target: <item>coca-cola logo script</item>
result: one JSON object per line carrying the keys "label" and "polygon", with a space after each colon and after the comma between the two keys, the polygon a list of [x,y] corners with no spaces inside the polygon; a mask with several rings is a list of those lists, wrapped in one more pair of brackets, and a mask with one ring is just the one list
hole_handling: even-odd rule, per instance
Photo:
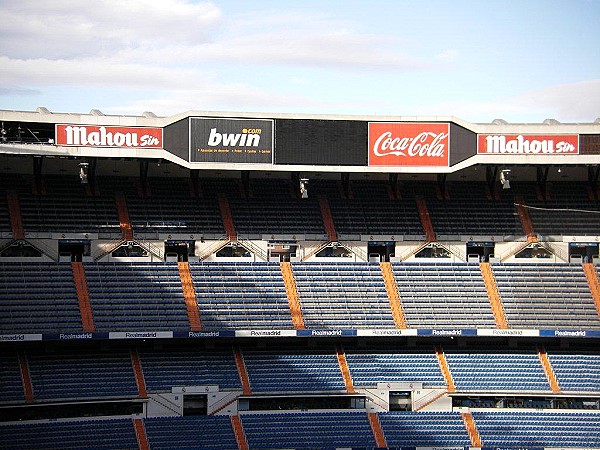
{"label": "coca-cola logo script", "polygon": [[369,166],[448,166],[449,142],[449,123],[417,123],[395,122],[374,122],[369,124]]}

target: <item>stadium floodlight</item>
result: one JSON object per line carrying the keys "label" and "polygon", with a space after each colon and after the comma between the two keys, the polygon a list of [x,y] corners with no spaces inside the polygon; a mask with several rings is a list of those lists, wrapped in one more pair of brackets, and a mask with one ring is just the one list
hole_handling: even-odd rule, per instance
{"label": "stadium floodlight", "polygon": [[510,174],[511,170],[509,169],[505,169],[501,171],[500,176],[500,180],[503,189],[510,189]]}
{"label": "stadium floodlight", "polygon": [[308,198],[308,185],[309,179],[307,178],[301,178],[300,181],[300,187],[299,185],[300,190],[301,198]]}
{"label": "stadium floodlight", "polygon": [[81,182],[81,184],[87,184],[88,182],[88,173],[89,163],[85,162],[79,164],[79,174]]}

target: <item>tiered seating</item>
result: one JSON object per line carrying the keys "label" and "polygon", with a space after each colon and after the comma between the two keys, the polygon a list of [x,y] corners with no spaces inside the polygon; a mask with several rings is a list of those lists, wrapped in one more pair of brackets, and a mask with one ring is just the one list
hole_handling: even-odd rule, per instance
{"label": "tiered seating", "polygon": [[82,323],[72,271],[70,264],[50,263],[0,263],[0,334],[11,333],[74,332],[82,330]]}
{"label": "tiered seating", "polygon": [[67,232],[113,234],[119,232],[119,220],[115,207],[114,198],[104,196],[91,196],[86,193],[86,186],[81,184],[78,176],[61,176],[45,176],[46,195],[32,195],[30,185],[18,192],[25,231],[46,233],[51,232],[63,233]]}
{"label": "tiered seating", "polygon": [[148,348],[139,350],[140,358],[147,390],[151,392],[171,392],[172,386],[199,386],[218,385],[220,389],[241,389],[241,384],[234,360],[232,351],[211,350],[212,351],[195,348],[178,348],[169,348],[168,352]]}
{"label": "tiered seating", "polygon": [[375,441],[366,414],[362,412],[344,412],[332,413],[302,413],[280,414],[245,414],[240,416],[243,424],[249,447],[255,449],[290,448],[300,449],[325,448],[375,448]]}
{"label": "tiered seating", "polygon": [[518,216],[514,215],[515,208],[513,202],[512,192],[506,192],[502,191],[500,200],[491,200],[486,198],[486,188],[484,182],[479,183],[475,182],[461,183],[447,183],[446,188],[449,194],[449,200],[441,200],[436,197],[433,189],[429,190],[426,199],[428,208],[435,232],[439,236],[447,235],[456,236],[470,236],[474,235],[485,236],[522,235],[523,231]]}
{"label": "tiered seating", "polygon": [[470,441],[460,414],[455,412],[391,412],[378,414],[382,429],[389,447],[416,446],[470,446]]}
{"label": "tiered seating", "polygon": [[134,450],[139,449],[131,419],[114,419],[110,420],[59,421],[47,422],[33,422],[17,424],[0,424],[0,447],[4,450],[21,450],[25,449],[48,450],[60,449],[65,450],[106,450],[123,449]]}
{"label": "tiered seating", "polygon": [[239,178],[201,178],[200,181],[203,191],[205,197],[216,197],[223,195],[229,199],[241,197],[242,191],[242,184]]}
{"label": "tiered seating", "polygon": [[151,178],[149,182],[151,189],[151,197],[140,196],[135,188],[133,181],[123,193],[126,197],[130,218],[135,235],[142,233],[183,233],[195,235],[211,234],[219,236],[225,234],[222,223],[217,199],[213,197],[207,197],[195,198],[191,196],[188,180],[180,178]]}
{"label": "tiered seating", "polygon": [[422,328],[432,327],[437,328],[449,327],[474,328],[495,328],[496,325],[479,266],[461,263],[393,263],[392,265],[404,313],[409,327]]}
{"label": "tiered seating", "polygon": [[3,349],[3,351],[0,355],[0,367],[2,368],[0,371],[0,402],[24,402],[24,391],[23,384],[20,373],[19,362],[17,353],[13,351],[7,351]]}
{"label": "tiered seating", "polygon": [[317,197],[313,196],[307,199],[292,197],[290,184],[284,180],[259,180],[251,183],[252,197],[246,198],[232,197],[229,201],[238,234],[242,236],[258,236],[275,234],[284,235],[296,235],[301,234],[324,235],[323,223]]}
{"label": "tiered seating", "polygon": [[154,450],[186,449],[202,449],[229,450],[238,448],[232,427],[228,416],[205,416],[199,417],[153,418],[144,419],[149,446]]}
{"label": "tiered seating", "polygon": [[42,350],[31,350],[27,351],[30,373],[36,401],[51,400],[84,399],[110,397],[136,397],[138,393],[130,356],[126,349],[96,350],[89,349],[83,350],[66,349],[53,352],[46,352]]}
{"label": "tiered seating", "polygon": [[574,329],[600,329],[600,322],[586,278],[581,266],[557,263],[553,264],[523,264],[507,263],[492,265],[493,270],[508,322],[512,328],[551,328]]}
{"label": "tiered seating", "polygon": [[8,204],[6,194],[3,188],[0,192],[0,233],[11,233],[12,230]]}
{"label": "tiered seating", "polygon": [[594,448],[600,446],[600,413],[574,413],[538,412],[476,412],[472,413],[479,433],[483,442],[487,446],[551,447],[572,447]]}
{"label": "tiered seating", "polygon": [[424,387],[445,387],[446,384],[433,351],[429,353],[416,353],[400,352],[392,348],[379,351],[367,350],[361,350],[357,348],[350,349],[346,348],[346,359],[349,367],[353,382],[356,387],[375,387],[377,383],[396,382],[422,382]]}
{"label": "tiered seating", "polygon": [[591,354],[572,354],[568,353],[562,354],[553,353],[547,354],[560,387],[562,391],[591,392],[600,392],[600,373],[598,369],[600,366],[600,356]]}
{"label": "tiered seating", "polygon": [[185,304],[178,268],[175,263],[84,263],[87,282],[95,324],[97,331],[129,331],[189,329],[189,321]]}
{"label": "tiered seating", "polygon": [[233,328],[238,329],[288,329],[293,328],[286,291],[278,263],[252,262],[254,263],[190,263],[190,270],[194,283],[203,329]]}
{"label": "tiered seating", "polygon": [[424,240],[424,234],[414,196],[407,196],[399,200],[390,200],[385,182],[369,181],[352,181],[352,187],[353,199],[341,199],[339,194],[327,196],[338,235],[383,235],[404,236],[414,240]]}
{"label": "tiered seating", "polygon": [[446,352],[445,356],[457,390],[462,391],[478,391],[482,392],[491,391],[515,391],[519,392],[532,391],[550,391],[550,387],[537,354],[533,352],[529,353],[462,353]]}
{"label": "tiered seating", "polygon": [[536,233],[543,235],[572,235],[579,236],[586,235],[595,236],[600,235],[600,202],[589,200],[587,192],[587,184],[583,182],[557,182],[549,186],[550,194],[550,199],[538,200],[536,196],[536,190],[534,185],[525,183],[523,186],[517,185],[517,190],[521,191],[527,206],[530,206],[529,213]]}
{"label": "tiered seating", "polygon": [[302,307],[303,317],[307,328],[395,328],[387,294],[379,265],[359,262],[355,263],[292,263],[298,294]]}
{"label": "tiered seating", "polygon": [[345,387],[336,356],[332,348],[330,352],[322,351],[294,351],[283,353],[279,351],[244,351],[244,359],[253,393],[304,392],[345,391]]}

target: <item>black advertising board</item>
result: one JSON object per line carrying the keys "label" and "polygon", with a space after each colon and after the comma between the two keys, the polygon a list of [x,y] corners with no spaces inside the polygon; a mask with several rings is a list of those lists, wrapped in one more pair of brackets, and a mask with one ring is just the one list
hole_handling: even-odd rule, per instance
{"label": "black advertising board", "polygon": [[368,126],[367,121],[338,120],[297,119],[277,119],[276,134],[276,144],[277,148],[275,162],[279,165],[288,164],[366,166],[368,151]]}
{"label": "black advertising board", "polygon": [[210,118],[190,117],[190,162],[196,162],[273,164],[273,134],[274,120],[256,119]]}

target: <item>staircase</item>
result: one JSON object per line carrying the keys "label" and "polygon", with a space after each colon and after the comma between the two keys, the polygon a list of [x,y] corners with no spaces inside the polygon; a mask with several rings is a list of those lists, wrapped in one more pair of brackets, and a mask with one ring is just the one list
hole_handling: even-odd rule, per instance
{"label": "staircase", "polygon": [[461,414],[463,421],[471,442],[471,446],[481,448],[482,446],[482,442],[474,421],[472,414],[469,412],[463,412]]}
{"label": "staircase", "polygon": [[280,262],[280,266],[284,282],[292,319],[295,330],[301,330],[305,329],[305,325],[302,313],[301,305],[299,299],[294,275],[290,262]]}
{"label": "staircase", "polygon": [[407,329],[407,324],[403,311],[400,298],[399,296],[396,282],[390,262],[380,262],[380,266],[386,289],[395,325],[399,329]]}
{"label": "staircase", "polygon": [[337,242],[338,238],[330,208],[328,200],[325,198],[319,198],[319,204],[321,213],[323,221],[324,228],[327,234],[329,242]]}
{"label": "staircase", "polygon": [[231,241],[237,241],[237,233],[235,225],[229,204],[227,198],[224,196],[219,196],[219,207],[224,228],[227,234],[227,238]]}
{"label": "staircase", "polygon": [[553,393],[557,394],[562,393],[550,362],[548,358],[545,350],[542,346],[538,346],[538,350],[537,348],[539,358]]}
{"label": "staircase", "polygon": [[182,287],[185,302],[191,331],[200,331],[202,328],[199,310],[192,278],[188,262],[178,262],[178,266]]}
{"label": "staircase", "polygon": [[239,347],[234,347],[233,349],[236,365],[240,379],[243,389],[243,395],[251,395],[252,391],[250,385],[250,383],[242,353]]}
{"label": "staircase", "polygon": [[537,235],[534,230],[533,224],[531,220],[530,216],[523,199],[519,197],[515,198],[515,203],[521,223],[524,234],[527,236],[527,242],[537,242]]}
{"label": "staircase", "polygon": [[440,347],[436,347],[435,350],[439,365],[442,373],[446,382],[448,392],[452,393],[456,391],[455,385],[446,359],[443,351]]}
{"label": "staircase", "polygon": [[235,415],[236,416],[230,416],[230,419],[238,447],[238,450],[248,450],[249,448],[243,427],[239,416]]}
{"label": "staircase", "polygon": [[32,403],[34,400],[34,396],[33,387],[30,374],[28,362],[27,358],[24,351],[19,351],[18,354],[20,372],[24,390],[24,395],[26,403]]}
{"label": "staircase", "polygon": [[137,349],[131,347],[130,353],[134,375],[136,383],[138,389],[138,393],[139,397],[144,398],[148,397],[142,368],[141,363]]}
{"label": "staircase", "polygon": [[148,441],[144,423],[143,419],[137,418],[133,418],[133,425],[134,427],[139,450],[150,450],[149,442]]}
{"label": "staircase", "polygon": [[93,316],[84,268],[82,262],[72,262],[71,264],[78,300],[79,307],[83,329],[84,332],[95,332],[95,328]]}
{"label": "staircase", "polygon": [[339,345],[336,349],[336,354],[340,368],[345,384],[348,394],[355,394],[356,392],[354,388],[353,383],[347,362],[345,356],[343,349]]}
{"label": "staircase", "polygon": [[585,273],[588,284],[589,285],[598,315],[600,318],[600,281],[597,274],[594,264],[590,263],[583,263],[582,265]]}
{"label": "staircase", "polygon": [[497,329],[507,329],[509,328],[503,306],[490,263],[486,262],[480,262],[480,268],[492,310],[496,323]]}
{"label": "staircase", "polygon": [[384,435],[377,413],[367,413],[369,423],[371,427],[376,444],[378,448],[387,448],[387,442]]}
{"label": "staircase", "polygon": [[435,234],[428,210],[427,205],[424,199],[417,199],[416,201],[422,226],[424,231],[427,242],[432,242],[436,240]]}
{"label": "staircase", "polygon": [[127,204],[125,196],[121,194],[116,194],[115,200],[117,211],[120,223],[120,227],[122,232],[122,236],[123,240],[128,241],[133,241],[133,232],[132,227],[129,216]]}
{"label": "staircase", "polygon": [[7,191],[6,194],[7,199],[10,218],[12,232],[14,240],[20,240],[24,239],[24,231],[21,212],[20,204],[17,192],[13,191]]}

